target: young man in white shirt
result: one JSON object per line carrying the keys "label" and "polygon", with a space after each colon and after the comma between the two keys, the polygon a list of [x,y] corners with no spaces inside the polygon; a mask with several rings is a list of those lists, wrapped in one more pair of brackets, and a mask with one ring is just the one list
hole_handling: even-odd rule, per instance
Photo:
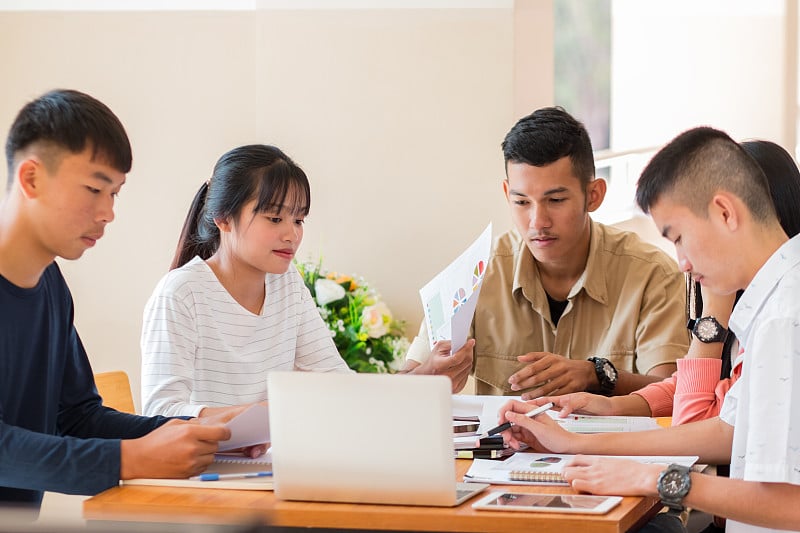
{"label": "young man in white shirt", "polygon": [[731,463],[731,479],[698,474],[675,465],[650,465],[600,458],[577,458],[564,472],[573,489],[600,494],[659,496],[671,509],[680,510],[685,506],[728,518],[727,532],[800,530],[800,401],[800,243],[800,236],[789,239],[779,224],[764,175],[753,160],[726,133],[710,128],[696,128],[678,136],[652,159],[639,181],[636,200],[643,210],[649,211],[663,235],[675,244],[681,268],[710,289],[722,295],[746,289],[728,323],[744,349],[743,375],[728,393],[719,418],[644,433],[580,435],[565,432],[548,417],[527,418],[522,414],[530,409],[530,403],[509,402],[500,418],[516,424],[505,436],[513,447],[524,441],[538,449],[575,454],[700,455],[700,463]]}

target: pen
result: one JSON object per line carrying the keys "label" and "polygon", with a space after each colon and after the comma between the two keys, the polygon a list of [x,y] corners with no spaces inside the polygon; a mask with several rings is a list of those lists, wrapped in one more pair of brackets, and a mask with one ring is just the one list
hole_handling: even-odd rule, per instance
{"label": "pen", "polygon": [[269,477],[273,475],[272,472],[251,472],[249,473],[235,473],[227,474],[207,473],[188,478],[191,480],[200,481],[215,481],[229,479],[237,479],[261,477]]}
{"label": "pen", "polygon": [[[510,422],[506,422],[494,428],[479,436],[479,438],[483,438],[500,433],[512,427],[514,424]],[[546,411],[554,406],[553,402],[549,402],[532,410],[525,414],[526,417],[532,418]]]}

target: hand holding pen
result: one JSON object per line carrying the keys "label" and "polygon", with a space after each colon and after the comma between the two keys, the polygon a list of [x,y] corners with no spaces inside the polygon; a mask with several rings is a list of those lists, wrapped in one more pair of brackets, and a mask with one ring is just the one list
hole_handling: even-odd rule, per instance
{"label": "hand holding pen", "polygon": [[[479,438],[483,438],[500,433],[506,430],[511,428],[514,424],[511,422],[506,422],[480,435]],[[529,418],[533,418],[542,413],[543,413],[554,406],[553,402],[549,402],[532,410],[524,414]]]}

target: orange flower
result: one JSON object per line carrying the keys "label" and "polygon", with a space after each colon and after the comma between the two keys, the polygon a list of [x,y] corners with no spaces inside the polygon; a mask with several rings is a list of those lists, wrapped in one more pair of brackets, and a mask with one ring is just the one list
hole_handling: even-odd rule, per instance
{"label": "orange flower", "polygon": [[350,291],[354,291],[357,287],[355,280],[350,276],[346,275],[338,275],[334,274],[334,278],[336,282],[342,285],[349,282],[349,284],[346,288]]}

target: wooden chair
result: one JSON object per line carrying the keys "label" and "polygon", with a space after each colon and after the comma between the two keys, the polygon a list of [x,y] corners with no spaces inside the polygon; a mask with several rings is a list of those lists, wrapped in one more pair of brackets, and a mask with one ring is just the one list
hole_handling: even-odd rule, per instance
{"label": "wooden chair", "polygon": [[110,407],[119,411],[135,414],[135,410],[131,388],[128,376],[124,371],[113,371],[109,372],[98,373],[94,375],[96,386],[105,406]]}

